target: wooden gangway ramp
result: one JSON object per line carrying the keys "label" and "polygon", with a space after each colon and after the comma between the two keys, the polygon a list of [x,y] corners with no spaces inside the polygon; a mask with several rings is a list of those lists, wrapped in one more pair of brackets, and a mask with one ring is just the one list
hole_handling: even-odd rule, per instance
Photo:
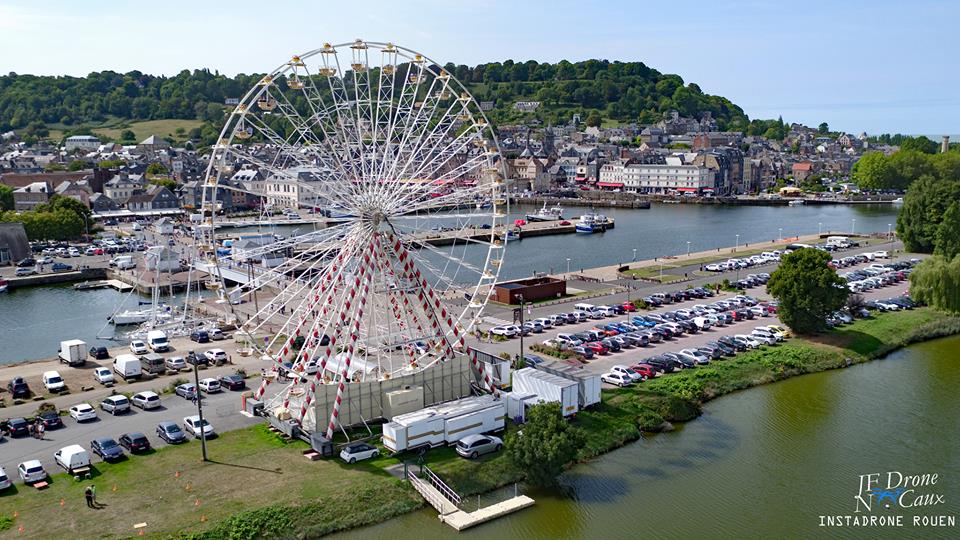
{"label": "wooden gangway ramp", "polygon": [[439,519],[456,530],[460,531],[517,511],[531,506],[536,502],[531,498],[522,494],[472,512],[461,510],[459,506],[462,502],[461,498],[428,468],[424,467],[419,476],[411,471],[407,471],[407,477],[414,489],[424,497],[427,502],[439,512]]}

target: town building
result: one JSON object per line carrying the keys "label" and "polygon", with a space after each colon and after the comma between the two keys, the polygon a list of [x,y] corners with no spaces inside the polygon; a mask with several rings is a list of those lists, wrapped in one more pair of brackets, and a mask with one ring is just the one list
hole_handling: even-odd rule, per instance
{"label": "town building", "polygon": [[78,150],[84,152],[94,152],[98,150],[101,145],[101,141],[96,136],[88,135],[77,135],[66,138],[64,145],[65,150],[68,154]]}
{"label": "town building", "polygon": [[14,209],[17,211],[28,211],[32,210],[38,205],[47,203],[52,195],[53,191],[47,182],[33,182],[25,186],[14,190],[13,194],[14,202]]}

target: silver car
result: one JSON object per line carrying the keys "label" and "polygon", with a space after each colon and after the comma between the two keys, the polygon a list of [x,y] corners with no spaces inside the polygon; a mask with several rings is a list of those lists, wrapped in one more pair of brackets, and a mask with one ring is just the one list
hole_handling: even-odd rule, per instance
{"label": "silver car", "polygon": [[101,409],[114,415],[130,411],[130,401],[125,395],[114,395],[106,398],[100,403]]}
{"label": "silver car", "polygon": [[467,436],[457,442],[456,451],[460,456],[473,459],[484,454],[501,451],[503,444],[500,438],[490,435],[484,435],[476,434]]}

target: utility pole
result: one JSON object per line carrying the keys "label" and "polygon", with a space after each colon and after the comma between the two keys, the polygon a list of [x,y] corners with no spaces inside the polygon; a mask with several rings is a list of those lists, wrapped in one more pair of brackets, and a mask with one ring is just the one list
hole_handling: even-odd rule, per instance
{"label": "utility pole", "polygon": [[523,361],[524,345],[524,310],[525,304],[523,295],[519,293],[518,298],[520,302],[519,314],[520,332],[519,340],[520,352],[518,357],[517,366],[521,366],[521,362]]}
{"label": "utility pole", "polygon": [[[202,401],[199,388],[198,359],[195,355],[193,365],[193,370],[195,378],[195,395],[200,426],[200,435],[202,450],[202,457],[204,462],[209,461],[207,456],[206,441],[204,426],[204,422],[202,410]],[[190,354],[195,354],[192,350]]]}

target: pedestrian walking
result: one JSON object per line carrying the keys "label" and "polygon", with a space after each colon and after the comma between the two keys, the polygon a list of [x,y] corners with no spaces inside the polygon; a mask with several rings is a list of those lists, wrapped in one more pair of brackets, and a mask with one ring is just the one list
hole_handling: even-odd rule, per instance
{"label": "pedestrian walking", "polygon": [[96,497],[96,487],[95,485],[91,485],[90,487],[92,503],[94,508],[98,508],[102,506],[97,502]]}
{"label": "pedestrian walking", "polygon": [[91,508],[95,508],[92,488],[89,485],[84,491],[85,498],[86,500],[87,506]]}

